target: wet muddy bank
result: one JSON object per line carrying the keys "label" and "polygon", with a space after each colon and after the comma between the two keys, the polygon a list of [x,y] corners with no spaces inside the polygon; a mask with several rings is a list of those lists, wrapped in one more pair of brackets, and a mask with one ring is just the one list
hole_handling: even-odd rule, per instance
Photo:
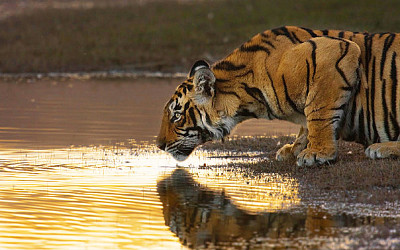
{"label": "wet muddy bank", "polygon": [[294,161],[284,162],[279,162],[275,160],[275,153],[282,146],[287,143],[292,143],[295,138],[290,136],[283,136],[272,138],[258,137],[232,138],[225,141],[224,143],[218,142],[208,143],[202,147],[206,150],[226,150],[236,152],[240,152],[246,156],[246,151],[258,151],[260,160],[254,163],[242,164],[238,167],[245,169],[250,173],[276,173],[298,179],[302,184],[300,189],[303,190],[302,201],[308,200],[311,203],[318,204],[318,200],[335,203],[340,202],[355,204],[361,203],[374,205],[393,206],[395,210],[399,208],[400,186],[400,172],[399,159],[372,160],[366,157],[364,153],[364,149],[362,145],[355,143],[340,141],[339,146],[339,156],[335,163],[320,166],[304,167],[298,167]]}

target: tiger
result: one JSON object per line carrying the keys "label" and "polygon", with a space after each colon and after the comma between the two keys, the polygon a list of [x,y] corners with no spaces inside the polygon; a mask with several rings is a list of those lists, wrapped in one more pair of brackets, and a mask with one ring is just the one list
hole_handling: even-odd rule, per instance
{"label": "tiger", "polygon": [[293,143],[284,145],[276,153],[276,160],[281,161],[294,160],[298,166],[309,166],[335,163],[338,155],[338,139],[353,141],[364,145],[366,156],[372,159],[393,158],[400,156],[400,88],[398,82],[400,59],[400,33],[373,33],[336,30],[321,30],[292,26],[284,26],[259,33],[243,44],[227,56],[211,65],[203,59],[194,63],[187,78],[178,87],[164,108],[160,131],[156,143],[159,148],[168,152],[178,161],[184,161],[196,147],[206,142],[225,138],[238,123],[252,118],[269,120],[276,119],[285,120],[300,125],[300,130]]}

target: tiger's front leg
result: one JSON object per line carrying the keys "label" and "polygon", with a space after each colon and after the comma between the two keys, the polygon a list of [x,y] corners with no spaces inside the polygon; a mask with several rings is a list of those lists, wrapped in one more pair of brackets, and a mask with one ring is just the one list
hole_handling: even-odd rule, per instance
{"label": "tiger's front leg", "polygon": [[349,102],[355,90],[359,83],[360,75],[359,63],[360,51],[359,47],[355,43],[345,40],[338,40],[323,37],[310,40],[313,49],[311,61],[316,62],[309,65],[315,65],[308,71],[314,73],[307,75],[311,78],[307,87],[304,108],[304,114],[306,117],[306,124],[308,131],[308,143],[306,148],[297,155],[297,165],[302,166],[304,165],[309,166],[316,164],[323,164],[331,162],[335,160],[337,156],[337,133],[340,128],[342,120],[344,116]]}
{"label": "tiger's front leg", "polygon": [[333,112],[334,107],[326,103],[325,104],[320,100],[317,105],[311,105],[305,109],[307,119],[308,135],[308,143],[306,148],[297,155],[297,166],[310,166],[316,164],[323,164],[331,162],[335,160],[337,156],[337,148],[336,131],[339,125],[342,115],[340,112]]}
{"label": "tiger's front leg", "polygon": [[307,146],[297,157],[297,165],[302,166],[310,166],[316,164],[323,164],[335,161],[337,157],[337,133],[341,125],[345,110],[352,95],[352,91],[344,91],[341,86],[341,84],[335,84],[335,81],[339,81],[333,76],[323,78],[320,80],[331,82],[330,88],[326,88],[326,85],[322,83],[317,83],[307,98],[306,105],[304,110],[308,131],[308,142]]}

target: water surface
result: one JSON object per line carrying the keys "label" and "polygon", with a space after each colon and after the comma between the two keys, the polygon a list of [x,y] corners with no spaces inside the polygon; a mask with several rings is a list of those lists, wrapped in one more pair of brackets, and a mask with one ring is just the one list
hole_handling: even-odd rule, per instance
{"label": "water surface", "polygon": [[[174,91],[180,80],[176,79],[167,80],[151,79],[146,79],[145,82],[139,80],[89,81],[44,81],[29,83],[21,83],[9,82],[0,84],[0,145],[9,148],[33,148],[37,149],[50,148],[62,148],[66,146],[89,145],[109,145],[130,139],[138,142],[143,141],[152,142],[158,133],[161,119],[162,109]],[[248,135],[261,134],[272,135],[297,133],[297,128],[289,123],[274,121],[253,120],[250,124],[239,126],[235,134],[244,134]]]}
{"label": "water surface", "polygon": [[[213,248],[294,248],[350,248],[365,246],[384,248],[400,246],[400,212],[392,211],[396,204],[392,204],[390,211],[383,210],[382,206],[365,206],[361,204],[351,212],[340,207],[344,204],[327,205],[323,202],[309,203],[302,200],[303,184],[291,177],[277,174],[255,174],[239,166],[242,162],[255,161],[265,156],[260,152],[245,152],[232,157],[232,152],[209,152],[199,148],[187,161],[178,164],[168,155],[158,150],[154,145],[154,139],[158,132],[162,107],[176,87],[178,80],[140,79],[113,81],[44,81],[28,83],[0,82],[0,249],[179,249],[204,247]],[[284,122],[253,121],[240,126],[234,133],[238,135],[263,135],[267,136],[296,133],[297,127]],[[228,167],[228,163],[235,163],[235,167]]]}

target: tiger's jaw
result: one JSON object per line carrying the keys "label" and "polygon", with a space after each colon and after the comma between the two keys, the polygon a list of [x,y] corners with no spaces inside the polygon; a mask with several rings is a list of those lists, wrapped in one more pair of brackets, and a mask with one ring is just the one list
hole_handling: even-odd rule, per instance
{"label": "tiger's jaw", "polygon": [[208,131],[202,130],[203,131],[198,131],[190,137],[186,137],[178,139],[173,142],[164,144],[159,139],[157,143],[159,148],[172,155],[175,160],[180,161],[185,161],[195,149],[197,147],[209,141],[213,140],[212,136]]}
{"label": "tiger's jaw", "polygon": [[[157,140],[157,144],[158,148],[172,155],[175,160],[179,161],[183,161],[187,159],[194,149],[194,147],[192,148],[187,148],[189,147],[183,148],[179,148],[179,141],[177,142],[172,143],[168,144],[158,141]],[[178,145],[178,147],[175,146]]]}
{"label": "tiger's jaw", "polygon": [[182,141],[177,141],[166,146],[165,151],[171,154],[175,160],[180,161],[184,161],[187,159],[197,146],[201,144],[202,143],[196,142],[198,143],[190,142],[192,143],[183,142],[186,140],[180,140]]}
{"label": "tiger's jaw", "polygon": [[171,153],[171,154],[176,161],[182,162],[186,160],[189,156],[190,154],[189,155],[181,154]]}

